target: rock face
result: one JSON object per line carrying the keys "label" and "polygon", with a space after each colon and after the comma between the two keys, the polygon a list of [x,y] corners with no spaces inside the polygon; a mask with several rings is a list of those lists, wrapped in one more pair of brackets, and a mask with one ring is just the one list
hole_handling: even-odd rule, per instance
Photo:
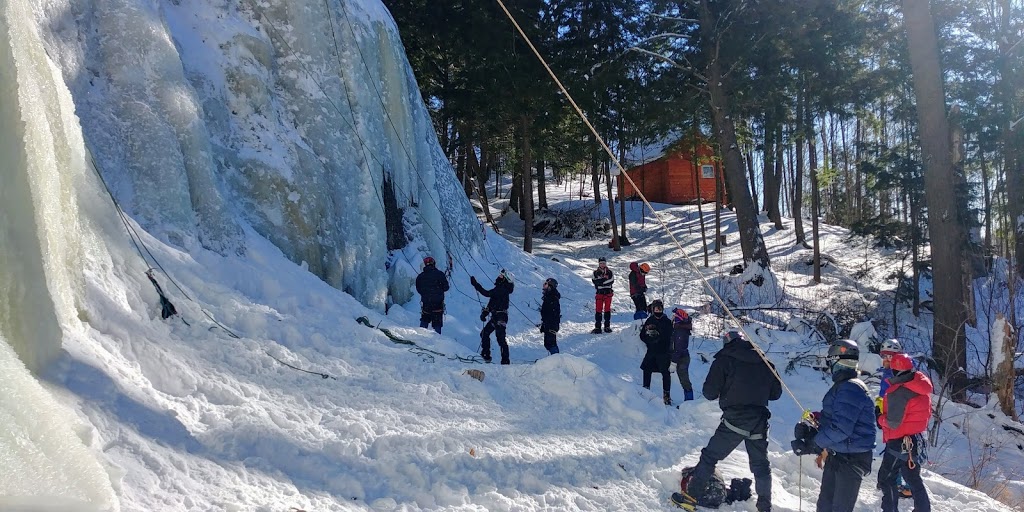
{"label": "rock face", "polygon": [[[298,1],[294,0],[47,0],[33,11],[47,54],[71,92],[87,146],[122,207],[149,232],[186,249],[199,245],[223,254],[245,254],[244,233],[250,229],[274,243],[289,258],[370,307],[383,307],[391,286],[407,286],[407,280],[388,274],[389,250],[411,249],[441,255],[477,244],[477,222],[440,147],[390,14],[377,0]],[[409,296],[408,290],[390,290],[395,299]]]}

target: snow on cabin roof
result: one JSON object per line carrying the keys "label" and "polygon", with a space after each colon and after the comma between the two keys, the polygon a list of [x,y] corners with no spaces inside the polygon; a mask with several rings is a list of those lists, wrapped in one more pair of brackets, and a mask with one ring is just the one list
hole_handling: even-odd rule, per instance
{"label": "snow on cabin roof", "polygon": [[681,137],[680,132],[673,131],[662,138],[650,143],[642,143],[627,149],[625,159],[622,163],[625,168],[629,168],[648,163],[656,160],[664,156],[668,148],[679,141]]}

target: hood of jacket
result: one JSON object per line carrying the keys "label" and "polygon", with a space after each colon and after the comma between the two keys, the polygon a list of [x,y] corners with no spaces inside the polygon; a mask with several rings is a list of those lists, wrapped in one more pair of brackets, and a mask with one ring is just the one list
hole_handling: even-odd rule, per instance
{"label": "hood of jacket", "polygon": [[715,354],[714,358],[723,357],[730,357],[740,361],[750,363],[763,361],[761,357],[753,347],[749,340],[741,339],[737,339],[725,344],[725,346]]}
{"label": "hood of jacket", "polygon": [[639,267],[639,263],[637,262],[631,262],[629,265],[629,269],[632,271],[638,271]]}
{"label": "hood of jacket", "polygon": [[543,291],[543,297],[548,298],[560,299],[561,296],[559,292],[556,288],[549,288]]}

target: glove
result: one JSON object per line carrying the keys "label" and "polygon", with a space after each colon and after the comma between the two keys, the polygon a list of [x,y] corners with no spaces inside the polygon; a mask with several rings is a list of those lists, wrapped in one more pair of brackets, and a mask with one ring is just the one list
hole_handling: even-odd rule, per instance
{"label": "glove", "polygon": [[486,307],[481,310],[480,319],[482,321],[486,321],[488,316],[489,312]]}
{"label": "glove", "polygon": [[816,466],[820,469],[822,469],[828,457],[828,450],[822,450],[820,454],[816,457],[815,462]]}
{"label": "glove", "polygon": [[876,420],[881,417],[884,411],[883,409],[884,401],[882,397],[878,397],[875,401],[875,412]]}
{"label": "glove", "polygon": [[478,283],[476,279],[475,280],[475,276],[471,276],[470,280],[471,282],[474,286],[478,285]]}
{"label": "glove", "polygon": [[543,333],[545,332],[545,329],[543,325],[541,324],[542,325],[538,325],[540,332]]}

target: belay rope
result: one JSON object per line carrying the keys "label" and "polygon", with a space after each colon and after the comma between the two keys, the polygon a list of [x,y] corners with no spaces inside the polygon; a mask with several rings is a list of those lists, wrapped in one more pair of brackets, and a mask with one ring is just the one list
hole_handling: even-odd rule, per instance
{"label": "belay rope", "polygon": [[[413,341],[401,337],[395,334],[387,328],[382,328],[378,325],[374,325],[367,316],[361,316],[356,319],[357,322],[367,327],[378,330],[386,336],[393,343],[410,346],[409,351],[421,357],[424,362],[435,362],[435,356],[464,363],[482,363],[485,362],[476,357],[452,356],[436,351],[422,347]],[[538,362],[535,360],[524,361],[516,364],[530,364]]]}

